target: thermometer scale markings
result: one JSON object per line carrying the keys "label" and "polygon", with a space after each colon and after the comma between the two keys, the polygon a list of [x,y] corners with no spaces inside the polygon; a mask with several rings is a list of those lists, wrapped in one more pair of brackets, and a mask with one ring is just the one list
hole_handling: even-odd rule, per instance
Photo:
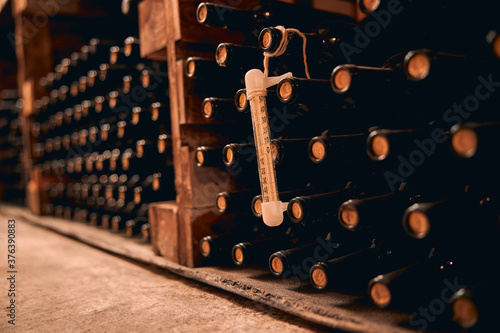
{"label": "thermometer scale markings", "polygon": [[[266,102],[266,96],[256,96],[250,99],[251,113],[255,120],[254,125],[254,131],[257,150],[257,154],[259,163],[259,173],[263,202],[275,201],[279,200],[276,182],[276,177],[272,158],[270,142],[271,142]],[[256,114],[258,112],[261,114]]]}

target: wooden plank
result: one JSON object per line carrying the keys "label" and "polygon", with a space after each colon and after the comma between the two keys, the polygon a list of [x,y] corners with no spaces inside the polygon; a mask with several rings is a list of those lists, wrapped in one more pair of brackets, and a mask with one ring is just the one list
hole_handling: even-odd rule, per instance
{"label": "wooden plank", "polygon": [[35,168],[31,170],[30,174],[30,178],[27,184],[26,194],[26,198],[27,206],[31,213],[39,215],[42,213],[41,207],[42,207],[41,199],[41,195],[40,180],[41,176],[39,170]]}
{"label": "wooden plank", "polygon": [[179,263],[179,243],[178,220],[178,207],[175,201],[169,202],[152,203],[149,208],[149,216],[151,228],[151,239],[153,244],[153,248],[156,253],[175,263]]}
{"label": "wooden plank", "polygon": [[357,0],[312,0],[312,8],[333,13],[347,16],[352,18],[359,22],[363,21],[367,16],[366,14],[362,12],[357,4]]}
{"label": "wooden plank", "polygon": [[12,12],[12,5],[10,0],[0,0],[0,28],[6,26],[13,25],[14,19],[13,21]]}
{"label": "wooden plank", "polygon": [[203,264],[204,258],[201,254],[199,247],[199,243],[202,238],[208,235],[228,233],[238,231],[238,222],[240,222],[234,214],[220,214],[216,208],[214,200],[212,203],[204,207],[188,207],[184,206],[179,208],[179,246],[180,264],[185,266],[194,268]]}
{"label": "wooden plank", "polygon": [[[174,31],[174,25],[172,21],[174,20],[173,9],[173,3],[169,0],[165,0],[166,23],[167,47],[168,73],[169,75],[170,109],[172,138],[172,149],[174,165],[175,181],[175,185],[177,194],[182,187],[182,167],[178,160],[179,160],[181,145],[180,130],[179,115],[179,107],[180,103],[179,98],[179,94],[177,82],[177,72],[175,48],[175,41],[173,37]],[[177,196],[177,202],[181,203],[179,196]]]}
{"label": "wooden plank", "polygon": [[29,79],[25,81],[24,80],[22,92],[21,90],[23,101],[23,107],[19,116],[21,126],[23,146],[23,151],[22,160],[25,174],[28,175],[30,174],[32,167],[32,138],[30,129],[31,127],[31,123],[30,116],[33,111],[34,101],[34,84],[32,79]]}
{"label": "wooden plank", "polygon": [[139,35],[141,43],[140,47],[141,57],[161,61],[167,61],[167,55],[166,51],[167,41],[166,14],[164,0],[146,0],[139,3],[139,13],[138,17],[139,23]]}
{"label": "wooden plank", "polygon": [[15,16],[22,14],[31,14],[36,15],[41,18],[42,17],[48,18],[57,14],[64,15],[90,17],[97,17],[108,16],[108,14],[104,8],[95,1],[91,0],[47,1],[31,0],[12,0],[13,14]]}
{"label": "wooden plank", "polygon": [[[47,24],[33,30],[33,16],[23,16],[19,15],[15,17],[15,34],[16,54],[18,70],[18,74],[17,78],[19,91],[23,91],[23,86],[24,82],[27,78],[31,78],[37,83],[40,78],[50,71],[53,66],[52,57],[52,41],[50,29],[50,25]],[[34,89],[35,99],[42,96],[46,93],[38,84],[34,84]]]}
{"label": "wooden plank", "polygon": [[6,6],[9,1],[10,0],[0,0],[0,12],[4,12],[2,11],[4,10]]}

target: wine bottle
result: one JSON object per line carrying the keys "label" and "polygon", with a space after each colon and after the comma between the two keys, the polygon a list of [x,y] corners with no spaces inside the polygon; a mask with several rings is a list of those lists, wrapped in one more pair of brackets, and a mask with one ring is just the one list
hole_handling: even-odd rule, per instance
{"label": "wine bottle", "polygon": [[170,114],[169,105],[161,102],[155,102],[151,104],[150,111],[151,120],[157,125],[155,126],[160,126],[161,129],[166,131],[170,131],[171,126],[170,121]]}
{"label": "wine bottle", "polygon": [[208,97],[203,100],[202,105],[202,114],[206,119],[224,121],[231,120],[235,120],[240,121],[245,119],[249,120],[249,117],[243,117],[242,114],[235,109],[234,99],[226,98],[222,98]]}
{"label": "wine bottle", "polygon": [[[288,216],[292,222],[309,225],[323,221],[332,221],[336,215],[340,205],[349,195],[347,191],[338,190],[333,192],[317,194],[305,196],[298,196],[289,201],[287,209]],[[332,229],[335,229],[335,225],[332,223]]]}
{"label": "wine bottle", "polygon": [[288,248],[293,245],[289,239],[282,236],[283,237],[274,237],[259,239],[252,241],[239,243],[233,246],[232,253],[233,262],[238,266],[253,264],[253,265],[260,264],[265,264],[271,254],[283,248]]}
{"label": "wine bottle", "polygon": [[156,173],[149,176],[142,182],[140,186],[134,188],[134,204],[147,203],[157,201],[163,201],[168,200],[176,196],[173,190],[173,182],[161,173]]}
{"label": "wine bottle", "polygon": [[125,225],[126,231],[126,236],[131,237],[138,234],[142,232],[142,228],[145,224],[149,224],[147,218],[143,217],[137,217],[133,219],[131,219],[126,221]]}
{"label": "wine bottle", "polygon": [[309,271],[310,281],[313,287],[320,290],[326,289],[332,286],[339,286],[347,280],[354,284],[351,278],[360,276],[358,275],[359,267],[363,267],[363,271],[359,273],[365,273],[364,271],[368,271],[373,265],[369,266],[369,264],[376,259],[367,251],[358,250],[352,253],[332,259],[314,264]]}
{"label": "wine bottle", "polygon": [[141,58],[140,55],[140,42],[139,38],[131,36],[125,39],[124,44],[124,55],[130,59],[132,61],[137,61]]}
{"label": "wine bottle", "polygon": [[77,220],[81,223],[87,223],[88,221],[89,215],[89,211],[86,209],[80,209],[79,214],[79,220]]}
{"label": "wine bottle", "polygon": [[239,166],[244,167],[256,168],[256,164],[255,162],[256,158],[255,145],[252,143],[248,143],[244,144],[229,144],[224,147],[222,151],[222,159],[225,165],[229,167],[235,168]]}
{"label": "wine bottle", "polygon": [[146,68],[142,70],[140,78],[141,83],[143,88],[153,91],[158,95],[162,94],[168,96],[168,69],[158,68],[160,69],[155,69],[146,67]]}
{"label": "wine bottle", "polygon": [[149,242],[151,239],[151,227],[149,223],[144,223],[141,227],[141,232],[142,240],[145,242]]}
{"label": "wine bottle", "polygon": [[379,8],[382,1],[378,0],[357,0],[357,3],[359,8],[362,12],[366,14],[370,14],[377,10]]}
{"label": "wine bottle", "polygon": [[[363,151],[366,144],[367,136],[365,133],[355,133],[357,134],[341,135],[324,135],[315,137],[310,140],[308,147],[308,153],[311,161],[317,164],[325,164],[338,170],[342,170],[346,171],[350,168],[358,168],[360,163],[366,163],[363,154],[358,153]],[[344,161],[341,166],[338,161]]]}
{"label": "wine bottle", "polygon": [[286,250],[282,250],[274,253],[269,257],[269,268],[272,274],[276,276],[285,278],[294,276],[302,280],[308,280],[310,268],[319,261],[318,256],[319,250],[321,250],[323,260],[343,255],[347,251],[348,247],[335,241],[329,241],[321,240],[302,246]]}
{"label": "wine bottle", "polygon": [[248,212],[250,209],[250,205],[254,196],[256,195],[255,191],[247,190],[240,190],[242,191],[226,192],[221,192],[217,195],[215,204],[220,213],[227,213]]}
{"label": "wine bottle", "polygon": [[222,149],[213,148],[209,147],[201,146],[196,149],[194,156],[195,162],[198,167],[221,167],[224,165],[221,157],[222,153]]}
{"label": "wine bottle", "polygon": [[386,273],[414,263],[415,261],[425,259],[429,251],[415,251],[409,254],[404,247],[394,247],[393,244],[388,245],[383,242],[375,241],[368,247],[360,246],[356,249],[352,248],[340,255],[328,260],[320,262],[312,266],[309,272],[310,281],[313,287],[320,290],[332,288],[347,288],[355,293],[365,293],[367,285],[374,275]]}
{"label": "wine bottle", "polygon": [[[262,195],[260,194],[258,195],[257,195],[252,199],[251,206],[252,213],[258,218],[262,218]],[[279,192],[279,196],[282,201],[283,202],[287,202],[295,197],[300,194],[304,194],[303,193],[308,190],[299,189],[295,189],[297,190],[283,191]]]}
{"label": "wine bottle", "polygon": [[432,257],[430,258],[390,272],[376,276],[368,283],[368,295],[373,304],[381,308],[392,307],[397,306],[410,309],[421,304],[439,295],[443,288],[443,279],[457,276],[457,270],[454,265],[453,261],[448,261],[438,257]]}
{"label": "wine bottle", "polygon": [[200,57],[189,57],[186,61],[185,68],[186,74],[189,78],[196,79],[205,79],[218,77],[222,76],[227,75],[228,71],[225,69],[218,66],[216,61],[202,58]]}
{"label": "wine bottle", "polygon": [[[287,26],[293,26],[299,29],[310,29],[318,24],[316,22],[326,21],[332,19],[332,14],[327,13],[312,9],[310,7],[296,4],[292,5],[277,1],[266,1],[251,9],[245,10],[210,2],[203,2],[199,4],[196,14],[197,21],[202,24],[212,27],[226,27],[227,29],[245,32],[248,38],[256,38],[260,29],[264,27],[280,24]],[[301,20],[293,19],[301,16]]]}
{"label": "wine bottle", "polygon": [[[378,129],[372,132],[371,132],[367,139],[367,153],[370,158],[375,161],[395,161],[396,158],[402,154],[407,152],[409,147],[415,146],[415,141],[430,136],[427,129],[404,129],[398,130],[382,129]],[[446,139],[444,131],[442,138],[437,138],[440,140]]]}
{"label": "wine bottle", "polygon": [[217,62],[214,60],[205,59],[200,57],[189,57],[186,61],[185,66],[185,70],[187,77],[193,80],[196,80],[196,90],[208,96],[227,97],[234,96],[234,87],[237,85],[243,85],[243,73],[239,71],[232,71],[227,68],[218,66]]}
{"label": "wine bottle", "polygon": [[368,230],[381,231],[385,235],[389,234],[396,235],[401,234],[403,230],[400,226],[401,217],[411,202],[406,194],[396,193],[389,193],[361,199],[351,199],[341,204],[338,210],[338,220],[343,228],[355,231]]}
{"label": "wine bottle", "polygon": [[[478,243],[488,246],[488,243],[495,243],[495,236],[497,232],[499,211],[497,207],[498,193],[485,192],[481,189],[478,193],[473,193],[477,191],[473,185],[466,194],[432,202],[419,202],[407,208],[403,216],[403,227],[407,234],[416,239],[425,239],[430,241],[434,244],[447,244],[448,248],[453,248],[465,241],[471,244],[476,244],[473,250],[468,250],[467,256],[478,251],[478,249],[484,247]],[[481,220],[481,226],[471,225],[470,220]],[[463,252],[455,249],[455,253]]]}
{"label": "wine bottle", "polygon": [[172,151],[172,139],[171,135],[165,134],[161,134],[158,136],[157,145],[157,149],[159,154],[163,154],[168,153]]}
{"label": "wine bottle", "polygon": [[474,286],[462,288],[456,291],[450,299],[450,302],[452,310],[452,320],[458,324],[463,329],[470,331],[488,331],[495,326],[496,316],[495,308],[492,304],[492,300],[499,296],[498,289],[494,287],[494,283],[489,278],[488,280],[475,284]]}
{"label": "wine bottle", "polygon": [[255,235],[251,233],[247,233],[237,232],[238,233],[233,233],[218,235],[211,235],[203,237],[199,242],[200,252],[203,257],[211,259],[213,261],[217,261],[223,263],[232,262],[231,258],[232,254],[232,249],[234,245],[243,240],[248,241],[255,239]]}
{"label": "wine bottle", "polygon": [[[324,105],[328,103],[330,97],[334,96],[329,83],[327,80],[294,78],[285,78],[278,83],[276,91],[278,100],[282,103],[291,104],[299,104],[304,106],[311,107],[320,103],[324,106]],[[321,99],[317,98],[321,95]]]}
{"label": "wine bottle", "polygon": [[451,130],[451,147],[454,153],[459,157],[465,159],[474,160],[482,162],[491,161],[492,153],[498,151],[497,146],[493,144],[500,123],[494,122],[489,122],[479,123],[469,122],[462,125],[455,125]]}
{"label": "wine bottle", "polygon": [[250,111],[249,105],[246,94],[246,89],[239,89],[236,93],[234,98],[235,104],[237,111],[242,113],[246,113]]}
{"label": "wine bottle", "polygon": [[234,70],[238,69],[245,71],[255,68],[263,68],[263,57],[262,50],[257,47],[244,46],[228,43],[222,43],[218,45],[215,56],[217,64],[222,67],[227,67]]}
{"label": "wine bottle", "polygon": [[353,98],[369,98],[373,100],[380,94],[385,96],[386,89],[398,90],[398,85],[404,84],[405,79],[400,70],[390,67],[372,67],[344,64],[336,67],[332,72],[330,79],[332,88],[335,93],[339,95],[345,94]]}
{"label": "wine bottle", "polygon": [[88,46],[85,48],[88,52],[88,60],[91,65],[89,66],[98,65],[107,61],[106,58],[110,59],[109,58],[109,51],[110,47],[117,45],[117,41],[96,38],[92,38],[89,42]]}

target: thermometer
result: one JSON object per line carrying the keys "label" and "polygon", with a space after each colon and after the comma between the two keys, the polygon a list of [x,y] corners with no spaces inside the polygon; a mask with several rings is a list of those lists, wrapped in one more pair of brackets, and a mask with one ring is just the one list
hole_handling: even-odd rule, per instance
{"label": "thermometer", "polygon": [[250,105],[251,116],[257,156],[259,177],[262,195],[262,215],[264,223],[269,226],[279,226],[284,220],[283,210],[283,205],[279,198],[276,174],[273,161],[271,149],[271,137],[266,99],[268,87],[278,84],[281,79],[293,77],[292,73],[287,73],[278,77],[265,77],[262,71],[255,69],[251,69],[245,76],[245,81],[247,97]]}

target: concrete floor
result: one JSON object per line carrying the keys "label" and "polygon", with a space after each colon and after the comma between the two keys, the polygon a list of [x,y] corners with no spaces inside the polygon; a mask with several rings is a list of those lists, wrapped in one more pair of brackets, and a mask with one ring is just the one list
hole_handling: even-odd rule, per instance
{"label": "concrete floor", "polygon": [[[228,332],[324,332],[324,329],[277,310],[225,292],[181,278],[157,268],[144,266],[125,260],[66,237],[21,221],[17,221],[17,251],[16,255],[17,275],[17,301],[16,332]],[[8,282],[6,278],[7,236],[7,217],[0,215],[0,305],[2,309],[0,319],[0,332],[13,331],[6,315]]]}

